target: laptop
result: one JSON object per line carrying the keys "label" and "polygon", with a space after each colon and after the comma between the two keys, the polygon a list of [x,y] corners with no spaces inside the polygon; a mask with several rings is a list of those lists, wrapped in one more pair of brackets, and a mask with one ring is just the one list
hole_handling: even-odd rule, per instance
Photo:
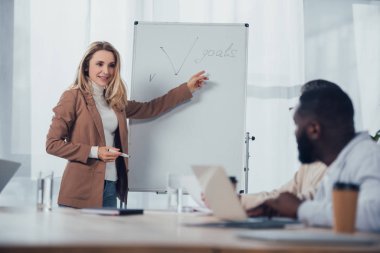
{"label": "laptop", "polygon": [[281,243],[287,243],[304,245],[308,245],[341,246],[371,246],[380,242],[378,234],[363,234],[359,233],[349,234],[338,234],[331,230],[330,231],[310,230],[292,230],[292,232],[279,230],[277,231],[243,231],[236,235],[243,239],[250,239],[270,242]]}
{"label": "laptop", "polygon": [[0,159],[0,193],[13,176],[17,170],[21,165],[21,164],[16,162],[4,160]]}
{"label": "laptop", "polygon": [[239,200],[237,193],[234,191],[233,186],[227,176],[223,167],[217,166],[192,166],[192,169],[203,191],[208,206],[213,212],[214,216],[222,220],[222,222],[204,224],[205,226],[216,227],[247,228],[283,228],[287,225],[292,224],[302,224],[298,221],[290,218],[274,217],[270,218],[264,217],[249,218]]}

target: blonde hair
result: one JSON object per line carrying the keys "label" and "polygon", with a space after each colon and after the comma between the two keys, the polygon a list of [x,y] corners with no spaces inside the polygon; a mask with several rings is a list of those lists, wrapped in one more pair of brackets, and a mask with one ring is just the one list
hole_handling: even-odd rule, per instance
{"label": "blonde hair", "polygon": [[79,65],[77,71],[76,78],[74,84],[70,87],[73,89],[79,89],[82,91],[92,93],[91,81],[89,78],[89,63],[93,56],[97,51],[104,50],[111,52],[114,56],[115,60],[115,71],[112,79],[109,84],[106,88],[105,93],[105,98],[107,103],[112,107],[120,110],[124,109],[127,104],[127,95],[124,82],[121,78],[120,73],[120,56],[118,52],[109,42],[102,41],[98,41],[90,44]]}

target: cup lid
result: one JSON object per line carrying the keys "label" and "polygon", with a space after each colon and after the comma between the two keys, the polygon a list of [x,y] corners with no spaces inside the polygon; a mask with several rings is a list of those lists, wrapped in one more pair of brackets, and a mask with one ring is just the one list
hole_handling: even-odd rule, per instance
{"label": "cup lid", "polygon": [[340,182],[339,181],[334,183],[333,189],[340,190],[350,190],[359,191],[360,187],[359,185],[354,183]]}

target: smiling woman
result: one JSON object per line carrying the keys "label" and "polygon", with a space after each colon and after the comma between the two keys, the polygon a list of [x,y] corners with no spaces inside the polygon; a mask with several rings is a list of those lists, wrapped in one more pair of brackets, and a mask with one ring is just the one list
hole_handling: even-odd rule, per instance
{"label": "smiling woman", "polygon": [[112,107],[114,106],[121,109],[126,105],[126,90],[120,75],[120,56],[117,50],[108,42],[95,42],[90,46],[82,60],[78,69],[77,79],[71,88],[78,88],[84,91],[91,92],[91,87],[88,82],[88,78],[93,83],[103,88],[106,92],[105,97],[107,102]]}
{"label": "smiling woman", "polygon": [[128,157],[123,156],[123,152],[128,154],[128,132],[126,118],[136,118],[140,119],[154,117],[191,98],[193,92],[201,87],[207,78],[202,71],[192,76],[189,81],[171,90],[165,95],[148,102],[142,103],[134,101],[127,101],[126,89],[123,81],[120,76],[120,56],[116,49],[108,42],[93,42],[79,64],[76,80],[69,90],[65,91],[57,105],[53,110],[54,114],[47,137],[46,150],[49,154],[55,155],[68,160],[62,179],[58,201],[59,205],[78,208],[91,207],[116,207],[117,197],[123,202],[127,202],[128,180]]}
{"label": "smiling woman", "polygon": [[115,64],[115,60],[113,55],[111,52],[104,50],[100,50],[95,53],[90,61],[89,71],[89,76],[91,80],[102,86],[106,86],[110,82],[110,78],[114,75]]}

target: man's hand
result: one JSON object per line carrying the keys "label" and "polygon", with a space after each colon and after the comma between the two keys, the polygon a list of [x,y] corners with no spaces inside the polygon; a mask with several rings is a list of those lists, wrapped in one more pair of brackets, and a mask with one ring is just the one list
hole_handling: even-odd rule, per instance
{"label": "man's hand", "polygon": [[269,199],[259,206],[255,208],[247,210],[247,215],[251,217],[264,216],[272,217],[277,216],[288,217],[296,219],[297,215],[298,208],[302,202],[302,201],[293,194],[286,192],[280,194],[277,198],[273,199]]}
{"label": "man's hand", "polygon": [[265,204],[276,211],[278,215],[279,216],[288,217],[292,218],[297,219],[297,212],[299,207],[302,202],[301,200],[297,198],[294,194],[288,192],[284,192],[279,195],[276,199],[271,199],[266,201]]}
{"label": "man's hand", "polygon": [[266,216],[268,217],[277,216],[276,210],[273,209],[269,206],[264,203],[260,205],[254,208],[253,208],[246,210],[248,216],[251,217],[255,217]]}

